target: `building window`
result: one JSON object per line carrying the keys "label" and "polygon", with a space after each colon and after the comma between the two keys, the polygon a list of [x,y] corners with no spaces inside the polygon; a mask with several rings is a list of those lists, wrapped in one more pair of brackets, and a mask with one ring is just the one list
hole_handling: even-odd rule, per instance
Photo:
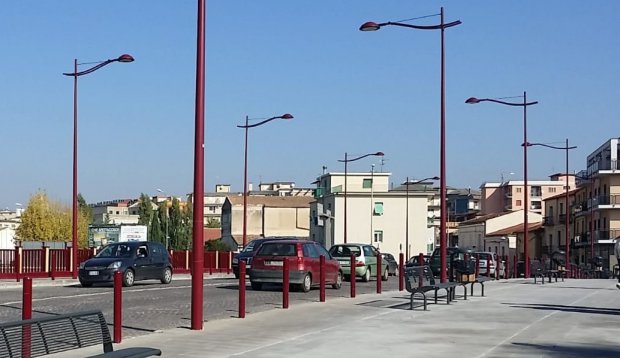
{"label": "building window", "polygon": [[521,187],[517,187],[516,190],[517,193],[521,193],[522,189]]}
{"label": "building window", "polygon": [[362,187],[365,189],[370,189],[372,186],[372,179],[363,179]]}
{"label": "building window", "polygon": [[373,215],[378,216],[383,215],[383,202],[375,202],[374,205],[373,211]]}
{"label": "building window", "polygon": [[516,200],[516,206],[521,206],[522,205],[522,201],[520,200]]}
{"label": "building window", "polygon": [[383,231],[381,230],[375,230],[374,233],[374,242],[383,242]]}
{"label": "building window", "polygon": [[548,192],[553,193],[557,192],[556,191],[556,188],[554,187],[549,187],[548,190]]}

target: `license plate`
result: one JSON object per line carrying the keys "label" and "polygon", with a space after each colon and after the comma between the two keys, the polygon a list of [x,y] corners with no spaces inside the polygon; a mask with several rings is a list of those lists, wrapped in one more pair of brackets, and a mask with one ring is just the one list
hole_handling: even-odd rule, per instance
{"label": "license plate", "polygon": [[99,275],[99,272],[97,271],[89,271],[89,275],[91,276],[95,276]]}
{"label": "license plate", "polygon": [[348,261],[346,261],[342,260],[344,261],[339,261],[339,264],[342,266],[348,266],[350,265],[350,261],[346,260]]}
{"label": "license plate", "polygon": [[283,266],[283,261],[266,261],[266,265],[273,266]]}

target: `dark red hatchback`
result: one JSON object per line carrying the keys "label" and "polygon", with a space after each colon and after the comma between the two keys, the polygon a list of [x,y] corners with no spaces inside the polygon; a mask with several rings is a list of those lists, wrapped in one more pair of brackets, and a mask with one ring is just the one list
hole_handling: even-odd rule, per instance
{"label": "dark red hatchback", "polygon": [[280,240],[264,242],[254,257],[250,277],[251,285],[254,290],[261,290],[263,283],[283,283],[283,264],[286,259],[289,269],[289,282],[303,292],[308,292],[313,285],[319,285],[320,271],[320,256],[325,256],[325,281],[335,289],[340,289],[342,282],[342,272],[338,261],[333,258],[323,246],[316,242],[307,240]]}

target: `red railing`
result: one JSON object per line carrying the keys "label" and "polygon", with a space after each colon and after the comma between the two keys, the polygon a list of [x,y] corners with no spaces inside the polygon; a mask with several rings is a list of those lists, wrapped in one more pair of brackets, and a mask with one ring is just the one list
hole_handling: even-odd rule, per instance
{"label": "red railing", "polygon": [[[71,277],[70,257],[71,253],[70,249],[50,249],[46,248],[36,249],[23,249],[18,248],[0,250],[0,279],[14,279],[26,276],[35,277]],[[204,256],[203,273],[231,273],[232,253],[225,251],[205,251]],[[191,273],[191,251],[185,250],[171,252],[172,264],[174,273]],[[79,249],[76,266],[93,256],[93,249]]]}

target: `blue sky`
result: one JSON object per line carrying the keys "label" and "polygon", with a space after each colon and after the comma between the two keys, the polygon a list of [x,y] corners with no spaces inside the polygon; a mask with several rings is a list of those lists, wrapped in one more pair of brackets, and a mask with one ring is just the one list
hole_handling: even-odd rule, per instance
{"label": "blue sky", "polygon": [[[561,146],[566,138],[579,148],[571,152],[570,171],[584,169],[586,156],[608,138],[618,136],[620,30],[618,1],[451,1],[357,0],[353,1],[207,0],[207,29],[205,190],[212,190],[216,183],[231,183],[234,191],[243,189],[243,130],[236,128],[246,118],[264,118],[291,112],[293,121],[277,121],[250,130],[249,181],[292,181],[307,188],[326,165],[329,171],[341,171],[345,151],[353,155],[379,151],[386,152],[383,170],[392,172],[395,184],[408,177],[420,178],[439,175],[439,128],[440,32],[389,27],[368,34],[357,30],[363,22],[399,20],[438,13],[444,5],[447,21],[462,20],[462,25],[446,30],[446,67],[447,183],[451,186],[476,188],[485,181],[522,178],[522,110],[493,104],[465,105],[464,100],[470,96],[498,98],[528,93],[528,99],[541,102],[528,110],[528,140]],[[159,0],[58,1],[6,0],[0,13],[0,69],[0,139],[3,151],[0,180],[0,208],[14,208],[16,202],[26,203],[31,194],[42,188],[53,198],[70,204],[72,164],[72,79],[61,74],[72,70],[73,59],[88,63],[130,53],[137,59],[129,64],[115,63],[79,79],[79,190],[89,202],[140,196],[141,191],[155,196],[157,187],[177,196],[192,191],[196,31],[196,0],[163,1]],[[546,179],[549,174],[564,171],[564,153],[539,147],[529,150],[529,179]],[[350,171],[369,171],[376,158],[351,163]],[[419,25],[437,23],[439,18],[416,20]]]}

